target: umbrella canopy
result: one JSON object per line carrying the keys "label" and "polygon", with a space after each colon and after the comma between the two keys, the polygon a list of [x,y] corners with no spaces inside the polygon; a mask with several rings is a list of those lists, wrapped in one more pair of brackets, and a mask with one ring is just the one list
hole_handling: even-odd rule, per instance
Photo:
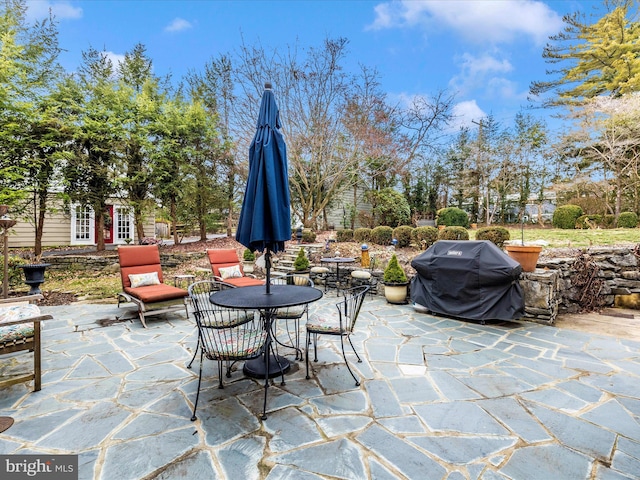
{"label": "umbrella canopy", "polygon": [[249,150],[249,173],[236,235],[236,240],[253,251],[266,251],[267,267],[267,286],[269,282],[269,261],[270,253],[284,250],[286,241],[291,239],[290,198],[287,165],[286,146],[282,135],[279,130],[281,126],[278,108],[270,84],[265,84],[265,90],[262,97],[257,123],[257,129]]}

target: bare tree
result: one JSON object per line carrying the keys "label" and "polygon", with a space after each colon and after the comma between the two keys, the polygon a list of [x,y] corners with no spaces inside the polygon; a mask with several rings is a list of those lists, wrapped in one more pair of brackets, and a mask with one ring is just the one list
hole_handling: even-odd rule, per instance
{"label": "bare tree", "polygon": [[614,199],[613,212],[616,224],[621,210],[623,197],[626,190],[635,191],[639,180],[638,165],[640,158],[640,115],[640,94],[634,93],[619,98],[601,97],[591,99],[574,112],[578,127],[569,138],[572,140],[578,157],[586,161],[586,165],[596,169],[601,173],[604,182]]}

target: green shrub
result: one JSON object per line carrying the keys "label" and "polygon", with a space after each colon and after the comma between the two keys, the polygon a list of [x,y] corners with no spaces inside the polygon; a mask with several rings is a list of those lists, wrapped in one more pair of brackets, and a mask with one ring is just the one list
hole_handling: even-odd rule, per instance
{"label": "green shrub", "polygon": [[[24,265],[30,262],[20,256],[12,255],[10,254],[7,261],[8,265],[8,283],[9,287],[13,287],[18,286],[24,283],[24,276],[23,271],[20,267],[20,265]],[[0,277],[4,279],[4,259],[3,255],[0,255]],[[2,289],[0,283],[0,292]]]}
{"label": "green shrub", "polygon": [[384,283],[388,284],[407,283],[408,280],[406,274],[400,265],[395,254],[393,254],[391,258],[384,271],[383,278]]}
{"label": "green shrub", "polygon": [[614,228],[615,224],[615,215],[611,214],[605,214],[603,218],[603,227],[606,228]]}
{"label": "green shrub", "polygon": [[380,245],[390,245],[393,238],[393,229],[388,226],[379,226],[372,229],[371,234],[371,242]]}
{"label": "green shrub", "polygon": [[245,249],[243,253],[243,260],[247,262],[251,262],[255,260],[255,253],[253,252],[249,249]]}
{"label": "green shrub", "polygon": [[414,229],[413,227],[404,225],[405,226],[400,226],[395,228],[392,233],[393,237],[397,240],[397,247],[409,247],[411,243],[412,237],[412,233]]}
{"label": "green shrub", "polygon": [[371,241],[371,234],[372,230],[368,228],[358,228],[354,231],[353,236],[353,240],[358,243],[366,243]]}
{"label": "green shrub", "polygon": [[375,190],[367,192],[367,199],[373,207],[372,212],[376,222],[375,225],[389,225],[396,226],[410,223],[411,215],[411,210],[409,204],[403,194],[391,188],[385,188],[376,192]]}
{"label": "green shrub", "polygon": [[583,215],[583,209],[579,206],[570,204],[562,206],[556,208],[553,214],[552,224],[555,228],[566,229],[575,229],[576,221],[579,217]]}
{"label": "green shrub", "polygon": [[437,240],[438,234],[438,229],[432,226],[423,226],[415,228],[412,232],[412,239],[413,243],[426,250],[428,248]]}
{"label": "green shrub", "polygon": [[302,241],[305,243],[311,243],[315,242],[316,238],[316,234],[313,230],[309,229],[303,229],[302,234]]}
{"label": "green shrub", "polygon": [[602,215],[596,215],[582,215],[576,219],[575,228],[578,229],[587,229],[599,227],[603,226],[603,219]]}
{"label": "green shrub", "polygon": [[339,242],[350,242],[354,240],[354,231],[350,229],[344,229],[342,230],[337,230],[336,233],[336,241]]}
{"label": "green shrub", "polygon": [[438,232],[438,240],[469,240],[469,236],[468,232],[465,227],[457,226],[448,226]]}
{"label": "green shrub", "polygon": [[636,228],[638,224],[638,215],[634,212],[621,212],[618,219],[618,227],[623,228]]}
{"label": "green shrub", "polygon": [[508,230],[502,227],[492,226],[494,227],[483,227],[476,231],[475,236],[475,240],[487,240],[492,242],[500,248],[503,248],[505,241],[510,240],[510,234]]}
{"label": "green shrub", "polygon": [[459,208],[455,207],[449,207],[438,210],[436,220],[437,225],[454,226],[458,226],[466,228],[470,227],[469,226],[469,221],[467,213],[463,210]]}
{"label": "green shrub", "polygon": [[304,271],[309,269],[310,262],[306,255],[304,248],[300,248],[297,256],[294,262],[294,267],[295,271]]}

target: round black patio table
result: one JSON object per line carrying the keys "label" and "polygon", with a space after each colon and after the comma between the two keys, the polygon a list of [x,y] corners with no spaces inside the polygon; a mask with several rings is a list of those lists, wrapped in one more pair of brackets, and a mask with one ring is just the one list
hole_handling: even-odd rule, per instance
{"label": "round black patio table", "polygon": [[[324,258],[321,258],[321,263],[334,263],[336,266],[336,291],[339,292],[340,288],[340,264],[345,263],[351,263],[355,262],[355,258],[349,257],[328,257]],[[327,285],[327,281],[325,279],[325,290]]]}
{"label": "round black patio table", "polygon": [[[225,308],[244,309],[252,309],[261,311],[264,317],[267,334],[266,352],[270,348],[271,338],[272,319],[274,312],[280,308],[296,306],[311,303],[320,299],[323,294],[321,290],[312,287],[291,285],[270,285],[270,293],[266,294],[266,286],[251,286],[221,290],[210,295],[210,301],[214,304]],[[265,378],[268,358],[264,355],[254,360],[246,361],[243,370],[246,375],[256,378]],[[285,357],[271,355],[268,364],[268,378],[276,376],[287,371],[290,366],[289,362]]]}

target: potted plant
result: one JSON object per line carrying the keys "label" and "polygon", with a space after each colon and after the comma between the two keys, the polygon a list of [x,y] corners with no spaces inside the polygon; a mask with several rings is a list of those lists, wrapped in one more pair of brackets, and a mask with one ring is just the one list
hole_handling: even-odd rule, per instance
{"label": "potted plant", "polygon": [[243,255],[243,268],[244,272],[249,273],[253,273],[254,269],[255,253],[249,249],[248,248],[244,250]]}
{"label": "potted plant", "polygon": [[514,245],[507,245],[505,248],[508,255],[521,264],[523,272],[531,272],[535,271],[537,263],[542,247],[539,245],[525,245],[524,238],[524,216],[523,218],[521,228],[521,245],[512,244]]}
{"label": "potted plant", "polygon": [[403,304],[407,303],[407,292],[408,280],[406,274],[400,265],[395,254],[394,253],[384,271],[383,280],[385,288],[385,297],[389,303],[396,304]]}
{"label": "potted plant", "polygon": [[[296,275],[308,276],[309,272],[310,262],[306,255],[304,248],[300,248],[298,252],[297,256],[293,264]],[[303,279],[294,277],[294,283],[298,285],[305,285],[308,283]]]}

